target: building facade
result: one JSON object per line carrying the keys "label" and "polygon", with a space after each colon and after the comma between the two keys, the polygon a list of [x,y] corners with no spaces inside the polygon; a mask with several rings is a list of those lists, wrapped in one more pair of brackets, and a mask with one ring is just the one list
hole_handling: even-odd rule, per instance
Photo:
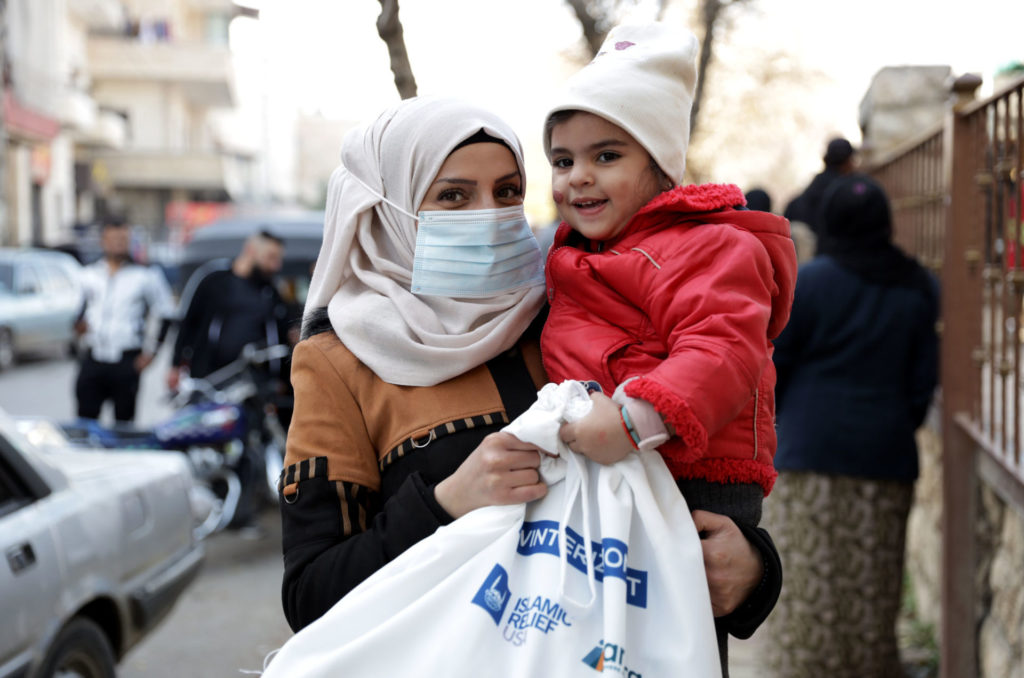
{"label": "building facade", "polygon": [[224,203],[249,197],[251,152],[234,151],[221,141],[216,113],[235,107],[234,74],[228,42],[228,25],[241,10],[229,0],[7,0],[5,11],[3,129],[3,203],[0,207],[0,245],[56,245],[72,242],[82,229],[111,213],[123,214],[153,239],[167,239],[167,215],[189,202]]}

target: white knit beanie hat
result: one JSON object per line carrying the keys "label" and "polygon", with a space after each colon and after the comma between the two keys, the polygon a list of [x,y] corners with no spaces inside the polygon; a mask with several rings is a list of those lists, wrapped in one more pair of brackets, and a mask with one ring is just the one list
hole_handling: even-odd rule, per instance
{"label": "white knit beanie hat", "polygon": [[[563,110],[579,110],[597,115],[621,127],[636,139],[651,155],[658,165],[677,185],[683,182],[690,127],[690,117],[696,81],[696,60],[698,41],[690,31],[658,22],[624,24],[612,28],[598,53],[590,63],[568,79],[546,117]],[[550,134],[544,134],[545,153],[550,157]]]}

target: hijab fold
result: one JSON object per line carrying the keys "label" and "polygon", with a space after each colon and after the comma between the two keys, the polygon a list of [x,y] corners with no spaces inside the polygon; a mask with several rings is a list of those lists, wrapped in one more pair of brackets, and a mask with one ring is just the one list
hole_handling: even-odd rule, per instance
{"label": "hijab fold", "polygon": [[415,295],[410,291],[416,238],[416,221],[384,200],[403,207],[406,212],[415,213],[446,158],[458,145],[481,130],[505,143],[514,155],[526,186],[521,145],[511,128],[491,112],[459,100],[435,97],[420,97],[403,101],[385,111],[373,122],[350,131],[343,140],[340,165],[331,175],[328,191],[323,243],[316,263],[305,308],[306,315],[325,306],[333,329],[348,349],[384,381],[398,385],[431,386],[475,368],[515,345],[544,302],[544,284],[484,299],[459,299]]}

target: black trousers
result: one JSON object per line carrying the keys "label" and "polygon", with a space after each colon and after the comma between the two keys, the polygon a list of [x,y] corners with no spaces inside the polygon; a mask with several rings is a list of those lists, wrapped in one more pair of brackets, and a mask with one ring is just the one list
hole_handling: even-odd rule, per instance
{"label": "black trousers", "polygon": [[111,399],[114,405],[115,419],[122,423],[132,423],[135,417],[140,375],[133,364],[142,351],[134,350],[124,352],[120,361],[116,363],[97,362],[88,354],[82,359],[75,389],[77,401],[77,413],[80,418],[98,419],[104,402]]}

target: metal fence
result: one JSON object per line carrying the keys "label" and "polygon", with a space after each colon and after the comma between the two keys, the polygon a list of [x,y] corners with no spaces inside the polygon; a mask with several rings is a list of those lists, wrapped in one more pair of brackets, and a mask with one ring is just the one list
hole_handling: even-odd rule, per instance
{"label": "metal fence", "polygon": [[995,489],[1006,501],[1024,511],[1024,465],[1022,461],[1022,418],[1024,414],[1024,379],[1021,348],[1024,343],[1024,251],[1022,173],[1024,169],[1024,82],[1023,78],[987,99],[952,108],[941,128],[920,138],[869,170],[884,186],[892,199],[895,242],[940,275],[942,285],[941,356],[941,392],[943,447],[943,506],[941,671],[944,678],[967,678],[978,675],[975,574],[976,483],[979,477]]}

